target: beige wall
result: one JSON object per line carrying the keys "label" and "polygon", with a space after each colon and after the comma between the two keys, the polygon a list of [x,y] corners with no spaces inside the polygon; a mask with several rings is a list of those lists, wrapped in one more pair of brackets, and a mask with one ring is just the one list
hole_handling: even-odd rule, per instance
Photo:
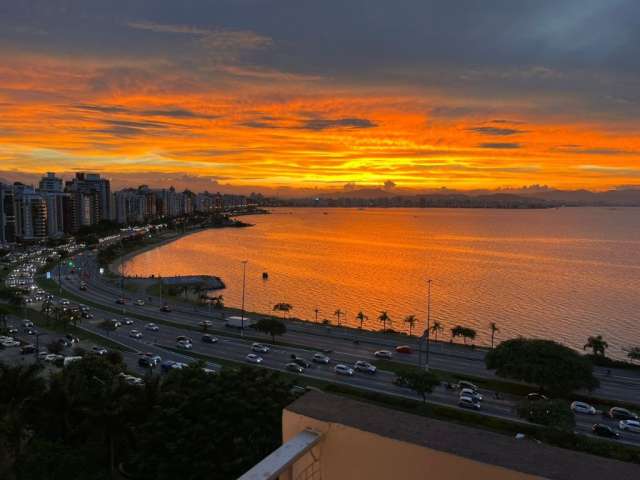
{"label": "beige wall", "polygon": [[324,422],[285,410],[283,414],[283,438],[285,442],[300,432],[308,428],[323,433],[323,440],[311,452],[319,461],[313,466],[313,456],[308,453],[294,464],[292,479],[287,475],[282,476],[282,480],[332,480],[353,479],[382,480],[422,480],[426,479],[449,480],[525,480],[541,478],[476,461],[370,433],[342,425]]}

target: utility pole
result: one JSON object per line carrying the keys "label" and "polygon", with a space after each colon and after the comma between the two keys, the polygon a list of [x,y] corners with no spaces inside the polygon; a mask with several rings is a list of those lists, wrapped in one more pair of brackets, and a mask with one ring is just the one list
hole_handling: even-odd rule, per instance
{"label": "utility pole", "polygon": [[245,300],[246,278],[246,272],[247,260],[242,260],[243,270],[243,276],[242,291],[241,314],[241,336],[244,336],[244,327],[245,305]]}
{"label": "utility pole", "polygon": [[430,332],[430,321],[431,299],[431,287],[432,281],[430,278],[427,282],[428,286],[427,310],[427,318],[426,341],[426,358],[425,356],[426,364],[426,369],[429,370],[429,364]]}

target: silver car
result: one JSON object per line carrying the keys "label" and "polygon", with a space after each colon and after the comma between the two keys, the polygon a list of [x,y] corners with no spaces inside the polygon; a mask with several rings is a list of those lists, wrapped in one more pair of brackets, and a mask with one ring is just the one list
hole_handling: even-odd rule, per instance
{"label": "silver car", "polygon": [[354,370],[346,365],[342,364],[337,364],[334,368],[334,372],[337,374],[349,376],[353,376],[354,374]]}
{"label": "silver car", "polygon": [[620,430],[624,431],[628,431],[634,433],[640,433],[640,421],[628,419],[629,420],[621,420],[618,425]]}
{"label": "silver car", "polygon": [[330,359],[328,356],[321,353],[315,353],[312,358],[312,361],[316,363],[328,364],[330,363]]}

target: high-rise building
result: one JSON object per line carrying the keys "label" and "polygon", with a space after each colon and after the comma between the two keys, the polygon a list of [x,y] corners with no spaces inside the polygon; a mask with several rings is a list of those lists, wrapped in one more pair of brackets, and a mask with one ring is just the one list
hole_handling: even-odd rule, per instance
{"label": "high-rise building", "polygon": [[15,242],[15,210],[14,191],[12,186],[3,184],[0,183],[0,244],[7,244]]}
{"label": "high-rise building", "polygon": [[98,223],[103,220],[107,220],[111,218],[111,203],[110,184],[109,180],[102,179],[99,174],[83,173],[76,173],[76,176],[70,181],[66,181],[66,192],[70,194],[71,198],[71,231],[76,232],[80,227],[93,225]]}
{"label": "high-rise building", "polygon": [[47,224],[47,203],[44,197],[33,189],[33,187],[24,185],[20,183],[14,184],[15,207],[16,235],[17,239],[23,241],[39,241],[44,240],[48,237]]}
{"label": "high-rise building", "polygon": [[49,172],[45,176],[41,178],[39,185],[39,190],[45,192],[63,192],[63,180],[55,175],[55,173]]}

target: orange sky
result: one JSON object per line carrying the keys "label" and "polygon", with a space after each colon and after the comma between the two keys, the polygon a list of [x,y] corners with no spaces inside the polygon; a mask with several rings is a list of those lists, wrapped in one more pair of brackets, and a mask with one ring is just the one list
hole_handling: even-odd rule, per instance
{"label": "orange sky", "polygon": [[[602,189],[640,183],[640,139],[636,117],[603,115],[589,108],[589,98],[553,89],[527,88],[526,82],[557,82],[560,75],[579,75],[540,67],[529,67],[516,73],[511,69],[493,67],[458,75],[456,67],[450,69],[461,84],[433,81],[423,84],[390,80],[387,72],[374,78],[276,68],[247,58],[246,53],[265,55],[286,45],[267,35],[243,30],[224,31],[174,25],[132,22],[125,26],[143,38],[170,35],[169,41],[187,36],[199,39],[197,44],[185,43],[198,61],[197,68],[186,67],[184,55],[166,54],[159,48],[146,54],[123,51],[121,55],[26,47],[15,43],[3,45],[0,66],[0,177],[10,177],[12,173],[89,170],[117,176],[126,183],[126,173],[139,180],[141,173],[202,177],[231,186],[340,188],[347,183],[378,186],[390,179],[402,188],[486,188],[546,184],[554,187]],[[503,95],[499,88],[482,94],[477,85],[501,82],[516,86]],[[200,56],[213,51],[231,52],[204,64]],[[423,64],[414,76],[426,78],[433,73]]]}

